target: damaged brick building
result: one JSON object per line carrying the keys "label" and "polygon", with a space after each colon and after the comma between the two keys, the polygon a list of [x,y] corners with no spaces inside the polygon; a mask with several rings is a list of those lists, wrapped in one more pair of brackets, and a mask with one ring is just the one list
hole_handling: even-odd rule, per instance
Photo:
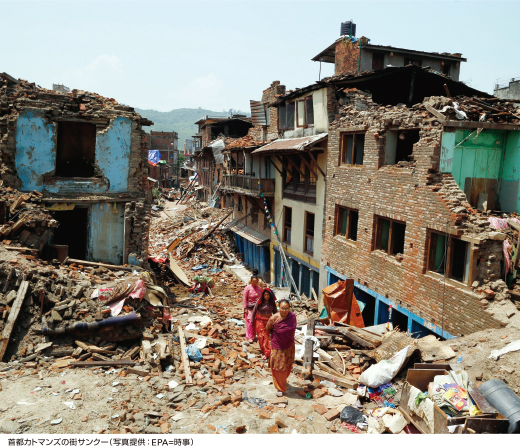
{"label": "damaged brick building", "polygon": [[26,81],[15,79],[3,72],[0,76],[0,137],[1,161],[0,172],[3,185],[17,190],[30,192],[35,191],[43,197],[42,201],[59,224],[49,241],[50,245],[66,251],[71,258],[121,264],[127,263],[142,264],[147,257],[150,203],[146,202],[145,191],[147,184],[147,148],[142,127],[153,124],[135,112],[133,108],[119,104],[115,100],[77,89],[65,94],[47,90]]}
{"label": "damaged brick building", "polygon": [[507,318],[497,316],[496,303],[511,305],[505,281],[510,260],[505,257],[506,234],[490,226],[495,219],[502,220],[503,212],[518,212],[518,180],[515,167],[519,144],[518,116],[495,98],[427,69],[410,65],[357,75],[342,75],[323,80],[346,95],[340,102],[344,104],[329,132],[327,168],[326,214],[322,260],[328,273],[328,284],[347,278],[355,279],[355,295],[363,307],[363,316],[367,325],[391,322],[400,329],[421,337],[432,332],[447,338],[507,324]]}

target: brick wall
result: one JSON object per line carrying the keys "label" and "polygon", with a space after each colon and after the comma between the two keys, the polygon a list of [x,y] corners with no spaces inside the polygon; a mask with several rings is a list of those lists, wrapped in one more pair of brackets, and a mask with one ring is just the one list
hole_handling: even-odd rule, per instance
{"label": "brick wall", "polygon": [[[329,131],[327,171],[326,210],[322,263],[370,288],[439,327],[443,325],[445,330],[455,336],[501,326],[484,308],[482,296],[478,294],[481,285],[497,279],[495,268],[500,261],[501,242],[487,239],[487,232],[477,234],[476,221],[479,217],[466,212],[469,206],[461,190],[449,193],[453,178],[449,175],[440,175],[437,170],[440,154],[441,125],[420,104],[409,109],[398,107],[382,107],[356,95],[351,95],[351,103],[363,104],[360,108],[350,105],[343,108],[340,118],[333,123]],[[426,271],[428,229],[475,237],[478,244],[474,244],[475,266],[479,259],[480,266],[475,268],[475,281],[479,289],[442,280],[441,276]],[[384,166],[385,132],[389,129],[420,128],[420,140],[415,144],[411,162],[404,167]],[[405,245],[402,260],[373,249],[375,237],[374,219],[376,215],[406,222]],[[366,131],[363,166],[338,166],[341,131]],[[335,205],[359,210],[358,237],[356,242],[347,241],[344,237],[334,235]],[[369,109],[364,115],[359,115],[359,108]]]}
{"label": "brick wall", "polygon": [[359,40],[354,42],[349,38],[348,37],[336,41],[335,54],[335,75],[344,74],[355,74],[358,72],[359,48]]}

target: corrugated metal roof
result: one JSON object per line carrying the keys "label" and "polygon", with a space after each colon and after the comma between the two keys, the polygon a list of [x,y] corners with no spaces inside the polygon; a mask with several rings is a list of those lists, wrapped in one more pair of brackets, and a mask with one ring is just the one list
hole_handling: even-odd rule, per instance
{"label": "corrugated metal roof", "polygon": [[328,133],[322,133],[317,135],[305,137],[296,138],[278,139],[252,152],[254,154],[283,151],[292,151],[305,150],[306,148],[324,140],[328,137]]}
{"label": "corrugated metal roof", "polygon": [[253,125],[259,125],[263,126],[267,125],[265,110],[264,105],[263,103],[258,101],[250,100],[250,102],[252,121]]}
{"label": "corrugated metal roof", "polygon": [[229,227],[229,229],[246,239],[257,245],[259,245],[268,242],[270,238],[244,225],[236,225]]}

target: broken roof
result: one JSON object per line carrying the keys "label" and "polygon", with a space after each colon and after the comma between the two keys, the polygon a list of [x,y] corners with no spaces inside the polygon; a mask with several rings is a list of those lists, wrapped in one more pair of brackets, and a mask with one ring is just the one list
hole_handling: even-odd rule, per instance
{"label": "broken roof", "polygon": [[427,67],[420,67],[413,65],[408,65],[404,67],[392,67],[353,75],[349,74],[338,75],[323,79],[320,83],[343,88],[355,88],[371,93],[373,101],[380,104],[389,104],[394,105],[399,103],[412,104],[422,102],[426,96],[447,96],[446,86],[451,96],[475,96],[488,98],[492,96],[442,74]]}
{"label": "broken roof", "polygon": [[[360,41],[360,48],[372,49],[376,50],[412,54],[418,56],[447,60],[462,61],[467,61],[467,59],[462,57],[462,55],[458,53],[444,53],[420,51],[383,45],[364,44]],[[310,60],[331,63],[335,63],[335,56],[336,44],[339,40],[343,40],[345,37],[341,37],[313,58]]]}
{"label": "broken roof", "polygon": [[253,151],[252,154],[262,154],[278,152],[280,151],[285,152],[302,151],[324,140],[328,137],[328,133],[322,133],[317,135],[297,138],[278,139],[273,142]]}
{"label": "broken roof", "polygon": [[326,87],[324,84],[315,83],[305,87],[296,89],[290,92],[285,95],[277,97],[277,99],[270,105],[276,105],[286,101],[303,95],[309,92],[321,89]]}

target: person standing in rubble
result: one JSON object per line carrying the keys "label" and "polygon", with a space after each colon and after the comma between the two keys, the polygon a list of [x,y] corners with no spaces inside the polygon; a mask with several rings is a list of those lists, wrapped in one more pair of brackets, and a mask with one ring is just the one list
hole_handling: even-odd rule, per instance
{"label": "person standing in rubble", "polygon": [[287,380],[291,372],[293,366],[295,355],[295,332],[297,324],[295,313],[291,312],[290,304],[288,300],[282,299],[279,305],[279,312],[271,317],[266,326],[266,331],[271,335],[271,345],[270,366],[273,378],[274,385],[277,390],[277,396],[283,396],[283,393],[287,391]]}
{"label": "person standing in rubble", "polygon": [[246,337],[247,341],[252,342],[254,341],[254,333],[252,317],[252,313],[255,306],[257,302],[260,298],[262,294],[262,289],[259,283],[260,279],[258,275],[258,270],[253,270],[253,274],[251,278],[250,283],[245,287],[243,295],[244,317],[246,324]]}
{"label": "person standing in rubble", "polygon": [[261,298],[257,302],[253,310],[251,319],[254,331],[254,335],[258,338],[259,347],[263,354],[263,359],[268,359],[270,356],[271,348],[269,336],[266,330],[266,326],[271,316],[277,313],[276,298],[272,290],[268,288],[264,288]]}

